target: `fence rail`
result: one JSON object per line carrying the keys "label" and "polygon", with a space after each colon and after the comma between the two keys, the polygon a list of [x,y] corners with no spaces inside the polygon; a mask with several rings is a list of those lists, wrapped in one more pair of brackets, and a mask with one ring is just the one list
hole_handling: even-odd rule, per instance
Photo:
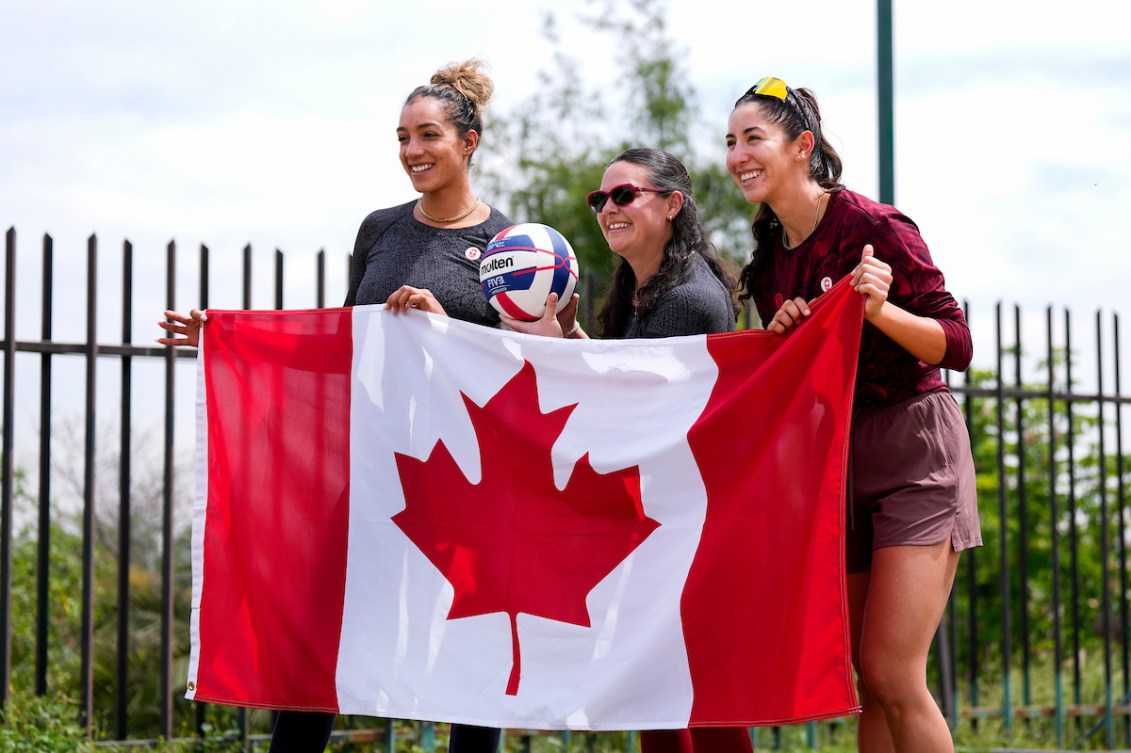
{"label": "fence rail", "polygon": [[[1105,748],[1131,744],[1131,606],[1128,602],[1127,525],[1124,410],[1131,399],[1122,393],[1119,315],[1094,315],[1095,389],[1077,390],[1071,312],[1046,308],[1040,357],[1023,339],[1021,308],[995,305],[994,367],[947,377],[966,417],[976,455],[985,548],[966,552],[935,643],[932,676],[940,707],[957,733],[993,722],[1008,740],[1018,719],[1026,727],[1048,719],[1047,741],[1059,747],[1101,737]],[[39,394],[35,538],[34,641],[32,693],[46,695],[55,647],[50,640],[53,612],[51,579],[53,366],[59,357],[84,360],[84,465],[82,473],[78,717],[99,739],[145,747],[187,731],[204,736],[209,720],[224,715],[223,728],[249,748],[257,740],[246,713],[182,700],[176,675],[177,638],[188,634],[174,611],[180,598],[175,511],[175,413],[176,361],[195,358],[195,351],[133,344],[134,249],[127,240],[122,247],[121,342],[97,343],[98,301],[98,241],[93,235],[86,241],[85,341],[60,342],[53,340],[54,244],[50,235],[42,238],[40,340],[16,339],[16,232],[9,228],[5,237],[2,481],[0,493],[0,704],[8,701],[12,687],[14,510],[17,482],[14,406],[18,362],[38,360]],[[162,475],[160,539],[159,686],[155,726],[133,725],[127,689],[135,596],[130,575],[133,565],[132,430],[140,421],[131,411],[137,359],[163,362]],[[117,359],[120,369],[117,513],[112,660],[95,654],[95,577],[107,554],[99,549],[95,511],[98,395],[96,362]],[[376,740],[389,751],[398,736],[412,735],[428,750],[434,738],[433,725],[404,727],[385,720],[356,720],[365,728],[341,730],[338,735],[358,741]],[[175,309],[177,245],[166,246],[165,307]],[[200,246],[198,304],[209,306],[210,252]],[[316,306],[326,305],[325,252],[317,253],[314,280]],[[251,246],[243,248],[242,308],[251,308]],[[838,723],[801,725],[806,744],[815,748]],[[284,255],[275,251],[274,306],[283,309]],[[597,279],[585,276],[582,297],[591,308],[597,297]],[[755,735],[765,748],[781,744],[781,729]],[[94,680],[99,662],[114,666],[97,688]],[[1103,672],[1092,671],[1087,658],[1099,653]]]}

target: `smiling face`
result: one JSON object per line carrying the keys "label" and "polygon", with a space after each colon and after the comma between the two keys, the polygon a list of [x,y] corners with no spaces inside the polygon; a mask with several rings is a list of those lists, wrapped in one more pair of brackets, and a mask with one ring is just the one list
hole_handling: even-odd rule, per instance
{"label": "smiling face", "polygon": [[[629,205],[617,206],[610,198],[597,214],[598,222],[610,249],[630,263],[634,269],[658,268],[665,245],[672,236],[672,229],[668,217],[678,211],[681,198],[675,194],[640,192]],[[600,189],[607,192],[614,187],[626,183],[648,188],[655,187],[649,171],[644,165],[617,160],[604,171]]]}
{"label": "smiling face", "polygon": [[433,97],[418,97],[403,107],[397,131],[397,137],[400,144],[400,159],[416,190],[423,193],[439,190],[453,185],[458,181],[466,181],[468,160],[474,149],[477,137],[476,131],[469,131],[466,137],[461,138],[459,130],[448,118],[441,102]]}
{"label": "smiling face", "polygon": [[729,171],[750,203],[768,203],[773,207],[775,198],[788,194],[798,181],[804,181],[807,176],[807,163],[798,157],[804,150],[804,145],[799,144],[800,139],[790,141],[782,127],[768,119],[762,107],[754,102],[747,102],[736,108],[730,116],[726,138],[727,150],[726,164]]}

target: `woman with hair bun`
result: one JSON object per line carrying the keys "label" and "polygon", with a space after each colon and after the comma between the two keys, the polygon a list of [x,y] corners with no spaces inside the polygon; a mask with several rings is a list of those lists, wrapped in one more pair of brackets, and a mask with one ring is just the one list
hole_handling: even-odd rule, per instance
{"label": "woman with hair bun", "polygon": [[840,184],[842,161],[825,137],[816,98],[809,90],[789,88],[780,78],[763,78],[736,101],[726,134],[727,167],[749,202],[760,206],[753,221],[754,251],[742,274],[743,297],[753,300],[767,330],[785,334],[806,323],[810,302],[846,275],[865,301],[851,438],[846,546],[847,591],[853,656],[862,708],[858,724],[858,748],[862,751],[954,752],[950,731],[925,681],[928,652],[951,590],[961,550],[982,545],[972,455],[964,420],[940,373],[940,368],[966,370],[972,357],[971,336],[961,309],[947,289],[914,222],[897,210],[856,193]]}
{"label": "woman with hair bun", "polygon": [[[416,308],[491,327],[499,326],[499,316],[483,296],[479,280],[479,258],[491,238],[514,223],[500,212],[484,203],[470,187],[469,169],[483,131],[483,113],[494,89],[490,78],[480,70],[482,62],[474,59],[448,65],[433,74],[430,83],[413,89],[403,105],[397,130],[401,164],[420,197],[401,205],[372,212],[361,224],[355,243],[346,306],[383,303],[395,313]],[[328,742],[336,719],[333,713],[282,710],[277,716],[268,753],[322,753]],[[496,753],[501,730],[453,723],[449,748],[450,753]],[[187,316],[170,311],[164,312],[169,321],[158,324],[171,335],[156,341],[166,345],[197,345],[206,317],[195,309]]]}

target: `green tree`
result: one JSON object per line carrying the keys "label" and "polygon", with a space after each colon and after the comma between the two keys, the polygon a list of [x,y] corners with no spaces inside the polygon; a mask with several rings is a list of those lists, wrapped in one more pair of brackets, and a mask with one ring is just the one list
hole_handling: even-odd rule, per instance
{"label": "green tree", "polygon": [[618,64],[607,68],[615,78],[611,85],[606,78],[601,89],[614,90],[623,98],[619,108],[608,107],[601,91],[587,87],[579,74],[580,62],[563,49],[558,20],[551,12],[544,15],[543,34],[553,48],[550,69],[540,69],[535,93],[496,123],[500,146],[486,165],[484,178],[495,196],[501,197],[516,221],[535,221],[552,225],[571,241],[583,271],[595,278],[595,288],[583,289],[582,314],[594,311],[597,288],[606,282],[615,262],[584,199],[587,193],[599,186],[604,169],[615,155],[629,146],[656,146],[672,152],[689,168],[705,227],[720,250],[736,260],[744,258],[750,245],[748,224],[752,213],[724,167],[721,147],[711,149],[704,159],[691,145],[696,95],[684,69],[685,50],[668,34],[665,3],[634,0],[626,3],[601,0],[598,10],[579,17],[585,26],[613,38]]}

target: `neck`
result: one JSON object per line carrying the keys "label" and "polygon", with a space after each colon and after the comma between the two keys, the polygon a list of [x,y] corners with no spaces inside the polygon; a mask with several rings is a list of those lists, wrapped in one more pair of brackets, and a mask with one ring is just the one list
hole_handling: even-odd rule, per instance
{"label": "neck", "polygon": [[643,288],[658,271],[660,266],[661,257],[652,257],[647,259],[626,260],[629,264],[633,271],[635,282],[634,299],[636,293]]}
{"label": "neck", "polygon": [[464,211],[476,201],[476,197],[467,182],[463,182],[461,185],[453,186],[422,193],[419,201],[422,207],[432,216],[444,218],[454,216]]}
{"label": "neck", "polygon": [[782,225],[790,247],[797,246],[810,236],[815,228],[815,217],[819,218],[818,213],[818,205],[820,201],[820,214],[824,212],[825,207],[822,198],[825,192],[815,181],[808,180],[783,201],[776,202],[771,207]]}

